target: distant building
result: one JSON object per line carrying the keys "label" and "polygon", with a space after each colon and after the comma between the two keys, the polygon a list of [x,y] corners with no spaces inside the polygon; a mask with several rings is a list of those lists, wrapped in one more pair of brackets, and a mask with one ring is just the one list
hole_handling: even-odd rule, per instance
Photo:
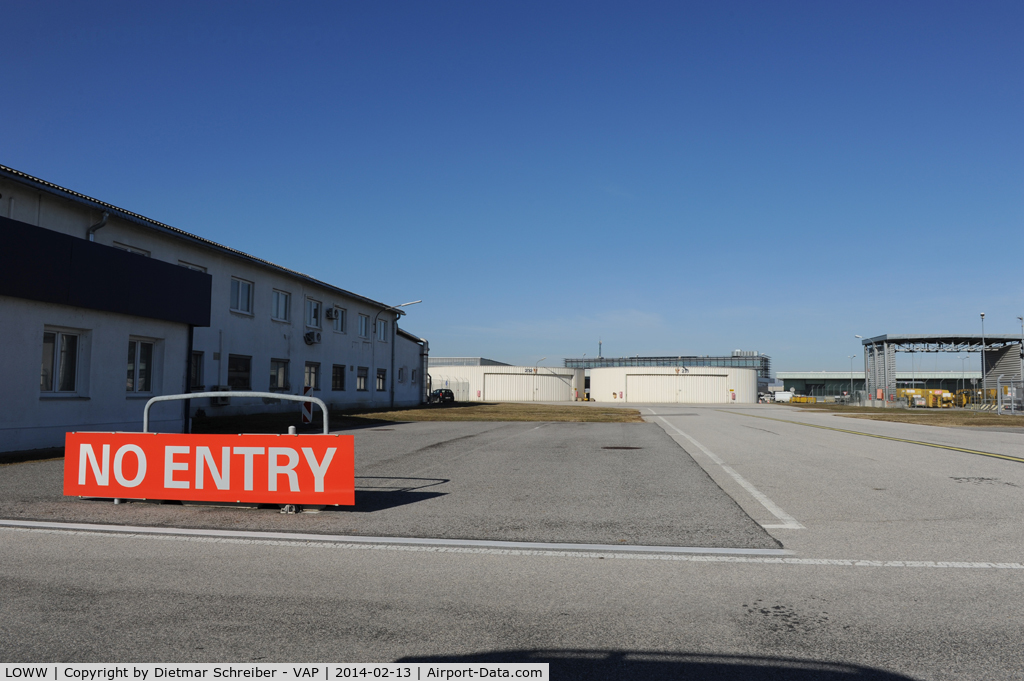
{"label": "distant building", "polygon": [[[776,375],[783,383],[786,390],[802,395],[841,395],[850,391],[861,391],[865,390],[864,371],[848,372],[780,372]],[[895,384],[897,388],[909,388],[940,389],[952,392],[962,388],[980,387],[982,374],[978,371],[945,371],[941,372],[927,371],[901,371],[895,373]],[[973,386],[972,380],[977,382],[977,386]]]}
{"label": "distant building", "polygon": [[613,367],[712,367],[735,368],[752,368],[756,370],[758,377],[768,380],[771,378],[771,360],[770,356],[753,351],[734,350],[730,356],[682,356],[644,356],[609,358],[604,357],[564,359],[564,366],[568,368],[578,368],[587,369]]}

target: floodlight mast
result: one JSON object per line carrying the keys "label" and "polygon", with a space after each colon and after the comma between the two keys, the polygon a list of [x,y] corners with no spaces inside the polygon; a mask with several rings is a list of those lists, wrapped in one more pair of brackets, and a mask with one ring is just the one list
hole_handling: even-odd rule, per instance
{"label": "floodlight mast", "polygon": [[980,313],[982,334],[981,365],[982,380],[983,386],[982,404],[987,403],[987,385],[985,365],[985,350],[986,346],[984,328],[984,323],[985,313]]}

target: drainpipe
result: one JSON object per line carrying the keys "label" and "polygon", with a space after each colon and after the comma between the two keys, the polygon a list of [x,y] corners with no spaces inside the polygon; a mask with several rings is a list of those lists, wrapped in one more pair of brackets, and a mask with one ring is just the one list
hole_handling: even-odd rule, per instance
{"label": "drainpipe", "polygon": [[105,226],[109,217],[109,212],[103,212],[99,222],[89,227],[87,231],[87,240],[91,242],[95,241],[94,236],[95,232]]}

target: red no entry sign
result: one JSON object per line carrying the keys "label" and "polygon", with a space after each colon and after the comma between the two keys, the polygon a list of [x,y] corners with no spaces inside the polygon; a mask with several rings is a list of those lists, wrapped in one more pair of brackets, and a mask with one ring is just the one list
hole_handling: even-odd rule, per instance
{"label": "red no entry sign", "polygon": [[64,495],[113,498],[321,505],[354,505],[354,438],[349,435],[201,435],[134,433],[67,433],[65,450]]}

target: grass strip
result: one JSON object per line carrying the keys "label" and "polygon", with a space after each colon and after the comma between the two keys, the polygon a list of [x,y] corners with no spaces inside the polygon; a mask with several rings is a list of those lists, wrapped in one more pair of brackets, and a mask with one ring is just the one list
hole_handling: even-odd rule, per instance
{"label": "grass strip", "polygon": [[863,407],[827,404],[812,404],[810,405],[791,405],[796,408],[811,412],[827,412],[846,417],[889,422],[950,427],[975,427],[979,428],[996,427],[1024,428],[1024,415],[1000,415],[993,412],[953,409],[931,409],[921,408],[911,409]]}
{"label": "grass strip", "polygon": [[[421,422],[426,421],[447,422],[490,421],[635,423],[644,422],[639,412],[633,409],[607,408],[572,405],[553,405],[522,403],[452,403],[439,405],[424,405],[408,409],[386,410],[330,410],[329,423],[332,430],[366,427],[403,422]],[[294,411],[230,416],[205,416],[193,418],[192,427],[193,433],[286,433],[289,426],[296,426],[297,431],[305,433],[322,431],[322,418],[318,410],[314,410],[313,423],[302,425],[298,409]]]}

